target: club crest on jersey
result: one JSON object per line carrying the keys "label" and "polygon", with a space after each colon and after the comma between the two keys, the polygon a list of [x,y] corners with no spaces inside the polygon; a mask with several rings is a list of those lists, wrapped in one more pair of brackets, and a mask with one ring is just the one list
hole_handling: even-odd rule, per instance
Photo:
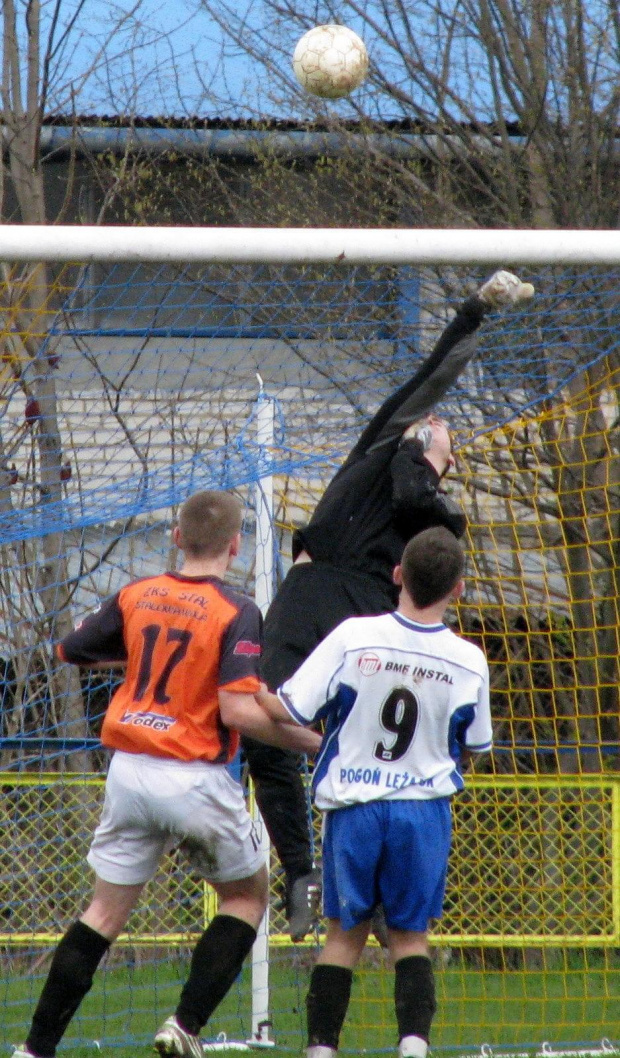
{"label": "club crest on jersey", "polygon": [[363,676],[370,676],[375,674],[380,671],[382,664],[378,655],[366,652],[358,660],[358,666]]}
{"label": "club crest on jersey", "polygon": [[238,655],[256,656],[261,654],[261,648],[259,644],[246,640],[241,640],[234,646],[233,654]]}

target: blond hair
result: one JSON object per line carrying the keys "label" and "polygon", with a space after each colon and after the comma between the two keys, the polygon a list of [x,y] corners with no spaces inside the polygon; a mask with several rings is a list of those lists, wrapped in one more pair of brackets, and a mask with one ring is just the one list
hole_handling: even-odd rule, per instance
{"label": "blond hair", "polygon": [[221,555],[239,532],[242,524],[242,507],[240,501],[230,493],[221,491],[209,490],[196,493],[184,502],[179,511],[178,522],[180,537],[180,547],[190,558],[212,558]]}

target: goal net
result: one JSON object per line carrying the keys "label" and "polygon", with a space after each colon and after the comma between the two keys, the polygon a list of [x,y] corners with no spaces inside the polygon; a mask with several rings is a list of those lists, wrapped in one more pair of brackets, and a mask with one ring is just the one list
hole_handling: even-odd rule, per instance
{"label": "goal net", "polygon": [[[444,917],[432,934],[438,1001],[432,1049],[456,1055],[615,1053],[620,1037],[620,807],[618,667],[619,527],[620,260],[596,257],[592,233],[579,233],[569,252],[549,258],[547,232],[510,251],[512,233],[441,232],[382,252],[381,233],[327,233],[276,233],[237,230],[230,252],[210,251],[210,238],[184,242],[179,232],[93,232],[87,250],[73,247],[71,229],[45,229],[28,251],[22,229],[0,229],[0,323],[0,545],[1,845],[0,852],[0,1043],[23,1040],[56,941],[86,905],[92,881],[84,859],[100,808],[107,757],[97,735],[116,677],[72,669],[54,660],[51,644],[125,582],[175,566],[169,533],[179,504],[198,488],[232,488],[245,502],[243,546],[230,578],[265,607],[290,563],[291,531],[305,521],[374,409],[415,371],[461,300],[501,264],[535,284],[536,296],[526,307],[490,314],[479,331],[479,353],[438,410],[452,423],[458,462],[448,487],[467,512],[467,593],[455,611],[455,625],[484,648],[490,663],[496,751],[475,769],[454,805],[455,832]],[[215,912],[213,893],[173,855],[163,863],[66,1035],[66,1047],[130,1048],[149,1042],[160,1021],[174,1010],[192,944]],[[205,1040],[214,1049],[251,1044],[297,1053],[304,1047],[305,993],[322,927],[302,945],[291,946],[283,914],[280,866],[272,855],[270,919],[255,954],[208,1028]],[[356,976],[342,1051],[390,1052],[396,1045],[391,968],[378,945],[370,944]],[[340,236],[347,253],[330,252]]]}

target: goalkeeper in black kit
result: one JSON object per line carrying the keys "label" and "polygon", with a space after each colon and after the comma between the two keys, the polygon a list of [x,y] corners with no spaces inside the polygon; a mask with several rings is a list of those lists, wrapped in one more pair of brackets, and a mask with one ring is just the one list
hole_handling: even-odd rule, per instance
{"label": "goalkeeper in black kit", "polygon": [[[391,576],[409,539],[430,526],[446,526],[459,539],[466,529],[466,516],[442,489],[442,480],[454,464],[448,426],[431,412],[467,366],[477,349],[476,333],[487,313],[531,299],[535,289],[507,271],[497,272],[460,306],[431,353],[412,377],[383,403],[326,489],[307,526],[296,531],[293,538],[293,564],[275,596],[265,619],[261,675],[272,691],[290,677],[321,640],[340,622],[352,616],[375,615],[393,611],[399,599]],[[297,754],[245,739],[241,740],[255,788],[258,805],[285,872],[287,914],[292,941],[302,941],[317,914],[320,883],[314,866],[306,798]]]}

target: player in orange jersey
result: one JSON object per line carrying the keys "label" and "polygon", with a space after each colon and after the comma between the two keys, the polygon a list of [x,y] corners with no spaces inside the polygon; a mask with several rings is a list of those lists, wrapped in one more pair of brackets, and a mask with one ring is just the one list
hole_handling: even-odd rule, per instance
{"label": "player in orange jersey", "polygon": [[194,871],[209,881],[218,895],[218,912],[197,943],[176,1012],[160,1028],[153,1043],[161,1055],[202,1058],[200,1031],[234,982],[255,938],[268,898],[268,873],[240,786],[225,767],[237,751],[240,732],[280,747],[313,754],[321,743],[318,734],[271,720],[258,704],[261,615],[255,604],[222,580],[240,544],[241,506],[230,493],[201,491],[183,503],[172,537],[185,556],[181,570],[135,581],[122,589],[58,645],[59,656],[70,663],[92,666],[126,663],[126,676],[110,703],[102,730],[102,742],[114,751],[107,778],[103,811],[87,857],[96,874],[92,903],[59,942],[25,1044],[15,1049],[16,1058],[52,1058],[69,1023],[89,989],[97,966],[122,929],[163,855],[176,847],[184,853]]}

